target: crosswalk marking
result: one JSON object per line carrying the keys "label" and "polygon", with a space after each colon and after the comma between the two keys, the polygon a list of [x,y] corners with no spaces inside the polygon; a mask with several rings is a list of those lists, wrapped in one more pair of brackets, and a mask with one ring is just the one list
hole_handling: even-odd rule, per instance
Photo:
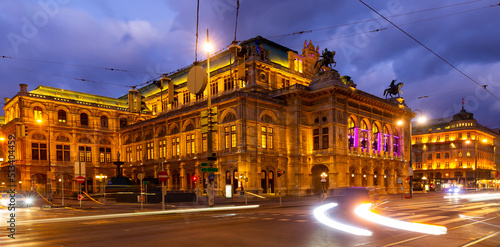
{"label": "crosswalk marking", "polygon": [[433,217],[422,219],[422,222],[429,223],[439,219],[448,218],[450,217],[448,216],[436,216],[434,217]]}
{"label": "crosswalk marking", "polygon": [[443,221],[436,223],[437,224],[441,225],[445,225],[456,222],[460,221],[465,220],[465,219],[458,217],[456,218],[455,218]]}

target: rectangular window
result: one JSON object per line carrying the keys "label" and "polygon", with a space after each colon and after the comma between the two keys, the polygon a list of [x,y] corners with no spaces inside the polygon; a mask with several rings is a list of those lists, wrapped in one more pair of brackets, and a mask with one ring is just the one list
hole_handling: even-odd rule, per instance
{"label": "rectangular window", "polygon": [[291,86],[290,85],[290,80],[288,79],[282,78],[282,88],[287,87]]}
{"label": "rectangular window", "polygon": [[81,146],[79,146],[79,161],[84,162],[92,162],[92,156],[91,147]]}
{"label": "rectangular window", "polygon": [[441,158],[440,153],[436,153],[436,159],[440,159]]}
{"label": "rectangular window", "polygon": [[56,145],[56,160],[59,161],[70,161],[70,146],[68,145]]}
{"label": "rectangular window", "polygon": [[449,153],[445,153],[445,159],[449,159],[450,157],[449,158],[450,154]]}
{"label": "rectangular window", "polygon": [[450,162],[445,162],[445,168],[450,168],[449,163]]}
{"label": "rectangular window", "polygon": [[319,150],[319,129],[314,129],[313,132],[313,150]]}
{"label": "rectangular window", "polygon": [[329,145],[329,141],[328,128],[323,128],[322,131],[322,149],[328,149]]}
{"label": "rectangular window", "polygon": [[47,144],[37,143],[32,143],[32,160],[47,160]]}
{"label": "rectangular window", "polygon": [[441,168],[441,166],[440,162],[437,162],[437,168]]}
{"label": "rectangular window", "polygon": [[191,151],[193,154],[196,153],[195,144],[195,135],[193,134],[191,134]]}
{"label": "rectangular window", "polygon": [[189,92],[185,92],[183,95],[184,104],[189,104],[190,102],[190,94]]}
{"label": "rectangular window", "polygon": [[266,149],[267,147],[267,128],[265,127],[261,127],[261,144],[262,148]]}
{"label": "rectangular window", "polygon": [[187,155],[191,154],[191,135],[187,134],[189,135],[186,135],[186,153]]}
{"label": "rectangular window", "polygon": [[111,163],[111,148],[100,147],[99,150],[99,162],[102,163]]}
{"label": "rectangular window", "polygon": [[137,161],[141,161],[143,160],[142,145],[137,145],[136,148],[136,159]]}
{"label": "rectangular window", "polygon": [[427,160],[432,160],[432,154],[428,154]]}
{"label": "rectangular window", "polygon": [[234,84],[232,79],[231,78],[227,78],[225,79],[224,80],[224,91],[228,91],[233,89],[234,88]]}
{"label": "rectangular window", "polygon": [[461,168],[463,167],[463,165],[462,161],[458,161],[458,167]]}
{"label": "rectangular window", "polygon": [[146,144],[147,159],[149,160],[154,159],[154,142],[150,142]]}
{"label": "rectangular window", "polygon": [[165,158],[166,156],[166,141],[164,140],[162,140],[158,142],[159,150],[159,157],[161,158]]}
{"label": "rectangular window", "polygon": [[130,147],[126,147],[126,162],[130,162],[134,161],[132,159],[132,148]]}
{"label": "rectangular window", "polygon": [[211,95],[216,95],[218,92],[218,85],[217,81],[212,83],[211,84],[211,88],[212,90]]}
{"label": "rectangular window", "polygon": [[273,141],[273,128],[269,127],[267,128],[268,138],[268,147],[269,149],[273,149],[274,148]]}

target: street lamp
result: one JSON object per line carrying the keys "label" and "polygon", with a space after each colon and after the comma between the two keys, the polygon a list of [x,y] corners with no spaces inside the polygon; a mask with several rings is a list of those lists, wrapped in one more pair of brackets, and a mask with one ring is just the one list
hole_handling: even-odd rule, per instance
{"label": "street lamp", "polygon": [[[50,149],[51,145],[50,140],[51,140],[50,135],[51,128],[50,125],[48,112],[47,114],[48,137],[48,145],[47,149],[48,163],[47,182],[47,197],[50,201],[53,200],[52,191],[52,180],[51,161],[51,153]],[[41,114],[40,118],[36,119],[36,121],[41,127],[41,125],[43,122],[42,117],[44,116],[42,115]]]}
{"label": "street lamp", "polygon": [[327,176],[328,176],[326,172],[324,172],[319,176],[321,176],[322,190],[322,199],[326,198],[325,197],[325,185]]}
{"label": "street lamp", "polygon": [[[411,152],[412,146],[412,126],[411,117],[412,119],[411,113],[414,113],[419,112],[421,116],[417,119],[418,123],[422,124],[426,121],[426,117],[423,114],[421,110],[417,109],[416,109],[412,111],[411,110],[410,116],[409,127],[410,131],[409,134],[410,138],[409,152],[410,156],[409,163],[409,167],[410,187],[409,189],[410,193],[410,198],[412,198],[413,194],[413,176],[412,157],[412,150]],[[400,126],[404,125],[403,124],[403,121],[400,120],[396,123]],[[404,154],[403,156],[403,161],[404,159]],[[404,147],[404,142],[403,145]]]}

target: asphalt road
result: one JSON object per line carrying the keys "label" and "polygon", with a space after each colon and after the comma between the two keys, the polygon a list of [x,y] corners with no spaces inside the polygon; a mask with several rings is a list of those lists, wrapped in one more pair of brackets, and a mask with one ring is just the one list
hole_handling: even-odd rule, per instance
{"label": "asphalt road", "polygon": [[[3,225],[0,237],[0,246],[161,246],[324,246],[500,246],[500,200],[472,201],[461,199],[444,199],[442,194],[436,193],[416,197],[410,200],[394,199],[376,209],[378,214],[403,221],[409,221],[442,225],[448,227],[446,235],[430,235],[391,228],[366,221],[347,212],[346,208],[337,207],[330,210],[328,216],[343,223],[373,231],[373,236],[357,236],[331,228],[321,223],[313,216],[314,204],[317,200],[295,206],[288,204],[285,208],[274,205],[266,205],[253,209],[184,213],[160,215],[121,215],[122,217],[109,216],[110,212],[104,209],[81,211],[61,208],[57,209],[17,209],[16,240],[6,238],[7,233]],[[2,222],[6,222],[8,217],[6,209],[0,209]]]}

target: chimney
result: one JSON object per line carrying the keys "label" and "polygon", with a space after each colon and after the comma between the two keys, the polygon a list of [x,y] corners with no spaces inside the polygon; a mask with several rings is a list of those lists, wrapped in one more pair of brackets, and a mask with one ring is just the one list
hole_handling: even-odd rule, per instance
{"label": "chimney", "polygon": [[27,93],[27,89],[28,85],[26,84],[19,84],[20,88],[20,92],[23,93]]}
{"label": "chimney", "polygon": [[139,91],[138,91],[134,88],[130,90],[129,89],[128,99],[128,103],[129,111],[132,112],[140,112],[141,110],[141,97]]}

